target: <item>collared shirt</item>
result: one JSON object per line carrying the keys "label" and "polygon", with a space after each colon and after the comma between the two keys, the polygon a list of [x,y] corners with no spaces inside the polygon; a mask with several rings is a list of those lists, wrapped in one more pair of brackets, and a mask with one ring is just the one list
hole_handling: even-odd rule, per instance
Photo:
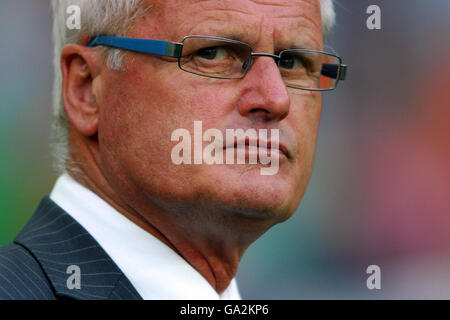
{"label": "collared shirt", "polygon": [[226,300],[237,300],[241,299],[235,279],[233,279],[227,289],[220,296],[201,274],[177,253],[154,236],[141,228],[123,215],[96,194],[76,181],[67,174],[63,174],[58,179],[50,195],[51,199],[82,225],[99,244],[117,265],[135,288],[144,300],[157,299],[174,299],[179,300],[183,299]]}

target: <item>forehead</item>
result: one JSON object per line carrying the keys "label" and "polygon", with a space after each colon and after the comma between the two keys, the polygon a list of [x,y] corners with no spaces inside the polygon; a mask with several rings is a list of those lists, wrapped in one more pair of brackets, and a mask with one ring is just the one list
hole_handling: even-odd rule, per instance
{"label": "forehead", "polygon": [[179,41],[186,35],[206,35],[232,38],[246,42],[253,46],[311,47],[316,48],[322,47],[322,33],[320,7],[319,0],[161,0],[149,0],[152,5],[147,18],[139,27],[140,36],[159,38],[164,40]]}

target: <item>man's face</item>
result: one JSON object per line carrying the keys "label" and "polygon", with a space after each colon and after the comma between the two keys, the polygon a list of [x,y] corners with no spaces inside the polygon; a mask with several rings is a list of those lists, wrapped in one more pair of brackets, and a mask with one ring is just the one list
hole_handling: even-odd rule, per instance
{"label": "man's face", "polygon": [[[276,62],[271,57],[255,57],[253,66],[243,79],[225,80],[207,78],[181,71],[173,59],[143,54],[129,53],[124,61],[125,71],[105,71],[101,86],[99,133],[100,153],[104,174],[120,195],[130,203],[145,201],[168,210],[191,209],[200,212],[224,212],[252,217],[263,217],[279,222],[289,217],[300,202],[311,174],[318,126],[321,110],[321,93],[288,88],[283,83]],[[259,1],[235,0],[203,1],[167,0],[154,2],[146,18],[138,22],[128,35],[129,37],[165,40],[179,42],[185,35],[202,35],[231,38],[248,43],[254,51],[275,54],[284,49],[303,47],[321,50],[323,45],[319,2],[315,0],[275,0]],[[171,141],[172,131],[181,128],[189,130],[193,138],[194,121],[202,121],[203,132],[211,128],[219,129],[225,135],[225,129],[279,129],[280,144],[285,146],[289,154],[280,156],[279,171],[274,175],[260,175],[261,164],[174,165],[171,158],[172,149],[178,142]]]}

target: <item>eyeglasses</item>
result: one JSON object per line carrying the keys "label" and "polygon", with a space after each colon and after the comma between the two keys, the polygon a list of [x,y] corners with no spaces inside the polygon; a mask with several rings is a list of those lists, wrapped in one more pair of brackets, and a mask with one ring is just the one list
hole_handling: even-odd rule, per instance
{"label": "eyeglasses", "polygon": [[206,36],[191,35],[184,37],[180,43],[158,40],[102,36],[95,37],[86,46],[93,47],[100,45],[155,55],[177,58],[180,69],[187,72],[206,77],[221,79],[242,79],[254,64],[254,57],[262,56],[273,57],[278,67],[282,78],[287,87],[313,91],[326,91],[335,89],[339,80],[345,80],[346,76],[347,66],[342,63],[342,59],[336,55],[321,51],[305,49],[290,49],[281,51],[278,55],[274,54],[253,52],[252,48],[246,43],[230,39]]}

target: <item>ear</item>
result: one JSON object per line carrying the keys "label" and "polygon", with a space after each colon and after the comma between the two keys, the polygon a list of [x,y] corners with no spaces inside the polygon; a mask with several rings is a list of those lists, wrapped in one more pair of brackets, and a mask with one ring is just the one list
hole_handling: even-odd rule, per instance
{"label": "ear", "polygon": [[63,48],[61,56],[62,86],[62,97],[65,110],[70,123],[84,136],[92,136],[96,134],[98,130],[99,114],[99,109],[97,93],[94,87],[94,80],[100,75],[101,67],[101,62],[98,51],[87,47],[75,44],[70,44]]}

